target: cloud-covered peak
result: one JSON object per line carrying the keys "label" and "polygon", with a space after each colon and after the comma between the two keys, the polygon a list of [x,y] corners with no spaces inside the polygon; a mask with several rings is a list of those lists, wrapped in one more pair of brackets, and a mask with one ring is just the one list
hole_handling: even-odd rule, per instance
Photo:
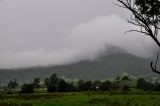
{"label": "cloud-covered peak", "polygon": [[[144,57],[148,57],[152,53],[152,49],[154,45],[150,38],[134,32],[125,34],[126,31],[135,28],[127,23],[125,20],[116,15],[111,15],[107,16],[98,16],[90,20],[91,21],[81,23],[69,29],[68,28],[63,32],[63,36],[59,38],[58,42],[52,42],[51,38],[43,33],[41,36],[37,35],[31,36],[32,35],[22,36],[12,36],[6,37],[1,34],[0,39],[5,39],[1,43],[0,48],[1,52],[0,53],[0,67],[3,68],[29,67],[34,66],[60,65],[69,64],[77,62],[84,60],[90,60],[92,61],[96,59],[100,56],[106,55],[109,49],[109,47],[114,46],[122,49],[126,52],[137,56]],[[9,48],[4,48],[6,44],[11,44],[6,46]],[[57,36],[55,34],[53,38]],[[25,40],[24,37],[28,37]]]}

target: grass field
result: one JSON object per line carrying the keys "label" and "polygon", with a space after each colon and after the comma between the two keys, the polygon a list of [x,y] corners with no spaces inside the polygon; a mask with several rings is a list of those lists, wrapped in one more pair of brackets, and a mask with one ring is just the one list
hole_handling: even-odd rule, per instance
{"label": "grass field", "polygon": [[156,94],[116,94],[104,93],[90,92],[86,93],[82,92],[84,93],[63,93],[45,94],[20,94],[4,95],[0,95],[0,106],[160,106],[160,95]]}

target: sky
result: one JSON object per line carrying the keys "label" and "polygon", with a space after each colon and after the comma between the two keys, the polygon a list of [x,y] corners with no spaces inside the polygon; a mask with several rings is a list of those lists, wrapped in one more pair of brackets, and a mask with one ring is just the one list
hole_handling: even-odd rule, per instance
{"label": "sky", "polygon": [[30,67],[37,66],[60,65],[69,64],[85,60],[96,60],[100,56],[107,54],[107,49],[111,46],[115,46],[121,48],[127,52],[136,56],[143,57],[149,57],[152,52],[152,48],[155,48],[154,43],[151,39],[138,33],[129,33],[125,34],[126,31],[137,27],[128,24],[126,20],[130,14],[129,12],[113,4],[113,2],[116,3],[116,0],[0,0],[0,68],[13,68]]}

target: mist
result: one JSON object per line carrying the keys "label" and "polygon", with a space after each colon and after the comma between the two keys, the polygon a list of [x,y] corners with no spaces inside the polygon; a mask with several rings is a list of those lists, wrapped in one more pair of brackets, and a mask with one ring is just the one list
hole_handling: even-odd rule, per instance
{"label": "mist", "polygon": [[[89,0],[85,1],[86,0],[79,1],[71,0],[67,1],[61,0],[46,0],[45,2],[42,0],[20,0],[8,1],[3,0],[0,5],[0,14],[1,18],[0,23],[0,68],[17,68],[26,67],[56,65],[63,65],[75,63],[86,60],[93,61],[104,55],[105,55],[109,52],[108,48],[111,46],[117,47],[123,49],[127,53],[144,58],[147,58],[153,55],[153,50],[156,46],[149,37],[143,35],[135,32],[125,34],[125,32],[131,29],[136,29],[136,27],[128,24],[124,18],[126,14],[122,15],[121,11],[111,5],[112,0],[107,1],[105,0],[100,1],[94,0],[93,1]],[[107,10],[109,7],[112,11]]]}

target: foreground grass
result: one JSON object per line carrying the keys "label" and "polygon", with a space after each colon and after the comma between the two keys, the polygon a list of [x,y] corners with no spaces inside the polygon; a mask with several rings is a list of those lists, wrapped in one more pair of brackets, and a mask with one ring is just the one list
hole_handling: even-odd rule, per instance
{"label": "foreground grass", "polygon": [[93,92],[91,93],[63,93],[45,94],[39,94],[21,95],[17,94],[11,95],[1,95],[0,98],[0,106],[160,106],[160,95],[156,94],[118,94],[100,93]]}

